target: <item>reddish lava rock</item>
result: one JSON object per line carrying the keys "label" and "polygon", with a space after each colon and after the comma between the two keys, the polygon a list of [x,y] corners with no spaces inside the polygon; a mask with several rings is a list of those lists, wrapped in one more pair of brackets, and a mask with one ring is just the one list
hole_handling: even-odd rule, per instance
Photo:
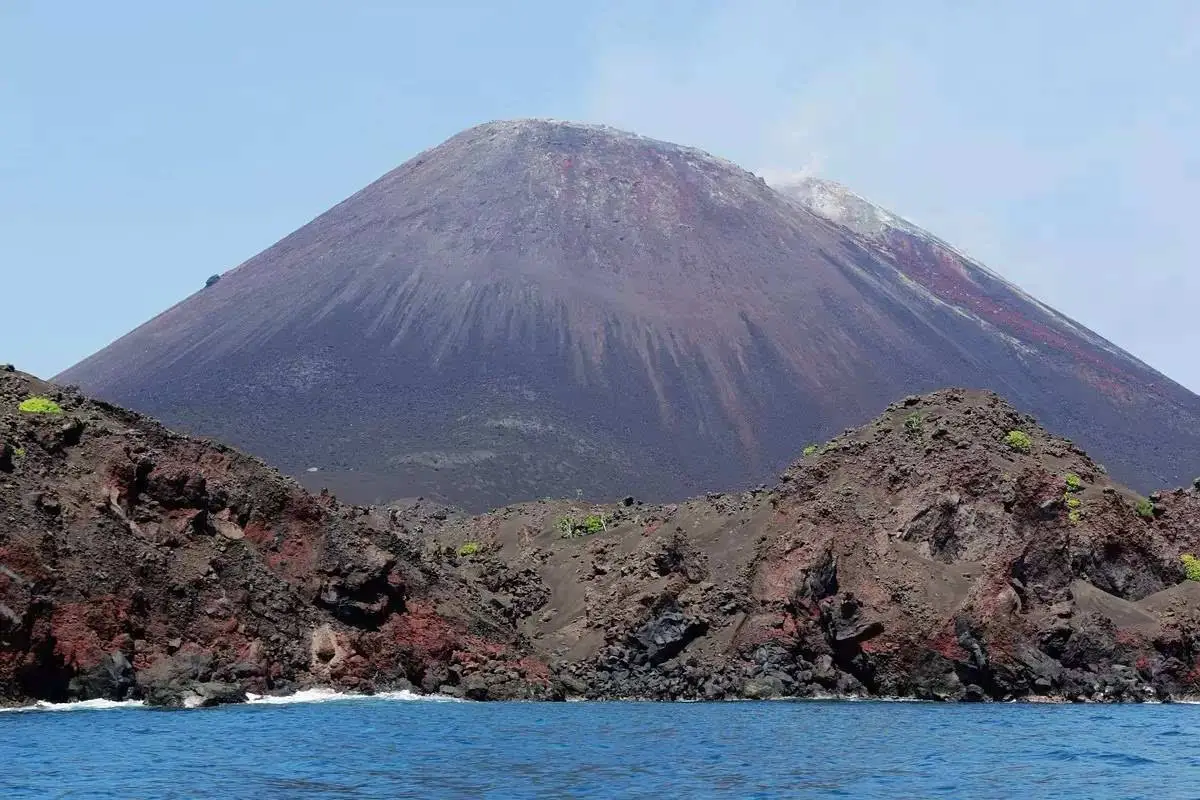
{"label": "reddish lava rock", "polygon": [[[471,605],[457,575],[423,556],[421,546],[403,522],[384,510],[367,511],[313,496],[258,461],[217,444],[176,435],[149,420],[16,372],[0,374],[0,441],[11,456],[0,473],[0,701],[87,699],[92,696],[148,696],[171,706],[189,692],[214,694],[213,686],[234,685],[255,692],[285,691],[317,683],[365,690],[425,683],[427,674],[447,675],[452,653],[478,651],[490,657],[513,646],[516,633],[488,609]],[[51,395],[62,408],[62,414],[19,413],[19,401],[34,395]],[[509,688],[522,696],[547,696],[545,680]],[[63,430],[80,431],[64,443]],[[467,633],[483,624],[488,633]]]}
{"label": "reddish lava rock", "polygon": [[[1186,579],[1180,556],[1200,552],[1200,492],[1191,487],[1141,497],[1112,481],[1074,444],[1054,437],[992,393],[949,389],[895,403],[877,420],[825,443],[784,472],[777,486],[659,506],[628,499],[614,506],[575,500],[531,502],[472,517],[420,501],[402,506],[358,507],[309,494],[259,461],[222,445],[174,434],[146,418],[13,371],[0,377],[0,606],[0,697],[6,702],[137,696],[159,705],[209,705],[320,684],[359,692],[401,687],[479,699],[590,697],[698,698],[851,695],[967,700],[1024,698],[1113,701],[1180,698],[1200,693],[1200,583]],[[26,414],[16,406],[31,395],[48,395],[62,407],[62,414]],[[1008,444],[1012,430],[1028,434],[1028,448]]]}

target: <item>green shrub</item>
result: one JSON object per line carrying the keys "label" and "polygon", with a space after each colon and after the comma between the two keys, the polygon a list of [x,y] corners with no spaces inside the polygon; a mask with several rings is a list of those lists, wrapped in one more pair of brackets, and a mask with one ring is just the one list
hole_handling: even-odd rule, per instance
{"label": "green shrub", "polygon": [[818,452],[818,445],[814,444],[810,444],[803,449],[803,457],[810,457]]}
{"label": "green shrub", "polygon": [[1027,453],[1031,451],[1032,445],[1032,438],[1026,433],[1019,430],[1012,430],[1007,433],[1004,440],[1005,444],[1011,449],[1018,452]]}
{"label": "green shrub", "polygon": [[600,514],[589,514],[580,521],[568,515],[559,518],[556,523],[562,538],[575,538],[594,534],[607,530],[607,518]]}
{"label": "green shrub", "polygon": [[1153,502],[1148,499],[1140,499],[1135,506],[1136,513],[1146,519],[1153,519],[1155,515],[1155,507]]}
{"label": "green shrub", "polygon": [[14,448],[13,453],[14,457],[19,458],[23,458],[26,454],[24,448]]}
{"label": "green shrub", "polygon": [[1179,557],[1183,564],[1187,579],[1190,580],[1200,582],[1200,559],[1193,555],[1189,554],[1184,554]]}
{"label": "green shrub", "polygon": [[1065,503],[1068,509],[1077,509],[1082,507],[1082,501],[1078,498],[1069,495],[1065,497]]}
{"label": "green shrub", "polygon": [[1065,481],[1068,492],[1078,492],[1084,489],[1084,483],[1078,475],[1073,473],[1068,473],[1065,477]]}
{"label": "green shrub", "polygon": [[1080,523],[1082,516],[1081,510],[1077,508],[1074,508],[1068,511],[1068,521],[1072,524],[1076,524]]}
{"label": "green shrub", "polygon": [[913,412],[906,417],[904,425],[906,432],[913,435],[920,434],[923,428],[923,415],[918,412]]}
{"label": "green shrub", "polygon": [[56,403],[48,398],[40,396],[33,396],[21,402],[18,408],[22,412],[31,413],[54,414],[62,414],[62,408]]}
{"label": "green shrub", "polygon": [[458,550],[458,555],[464,557],[476,555],[481,551],[481,546],[479,542],[469,541],[460,546]]}

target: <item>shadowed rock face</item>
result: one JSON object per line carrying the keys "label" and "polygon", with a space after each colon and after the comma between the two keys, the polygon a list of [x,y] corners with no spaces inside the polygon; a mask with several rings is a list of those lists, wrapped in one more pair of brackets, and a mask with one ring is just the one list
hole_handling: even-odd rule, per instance
{"label": "shadowed rock face", "polygon": [[[475,127],[412,159],[202,290],[57,377],[185,429],[230,441],[352,501],[369,502],[422,495],[476,508],[547,495],[666,498],[765,480],[806,443],[827,438],[898,396],[950,384],[998,390],[1085,445],[1122,478],[1140,488],[1190,479],[1200,468],[1200,399],[1090,332],[1051,311],[927,234],[893,217],[865,227],[794,186],[778,191],[744,170],[702,152],[595,126],[523,120]],[[858,214],[880,211],[856,198]]]}

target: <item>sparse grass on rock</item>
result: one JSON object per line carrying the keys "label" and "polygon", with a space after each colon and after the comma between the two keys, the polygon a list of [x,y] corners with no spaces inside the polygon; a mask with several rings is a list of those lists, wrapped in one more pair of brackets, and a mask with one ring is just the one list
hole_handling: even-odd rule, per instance
{"label": "sparse grass on rock", "polygon": [[21,402],[18,407],[19,411],[27,413],[50,414],[59,414],[63,413],[62,408],[54,401],[42,396],[32,396]]}
{"label": "sparse grass on rock", "polygon": [[1184,568],[1186,576],[1188,580],[1200,582],[1200,559],[1191,554],[1181,554],[1180,559]]}
{"label": "sparse grass on rock", "polygon": [[1011,430],[1006,435],[1004,441],[1009,448],[1017,452],[1028,453],[1032,450],[1032,438],[1026,433],[1019,430]]}
{"label": "sparse grass on rock", "polygon": [[565,515],[557,520],[557,526],[563,538],[576,538],[591,535],[607,530],[607,518],[601,514],[589,514],[581,519],[577,519],[569,515]]}

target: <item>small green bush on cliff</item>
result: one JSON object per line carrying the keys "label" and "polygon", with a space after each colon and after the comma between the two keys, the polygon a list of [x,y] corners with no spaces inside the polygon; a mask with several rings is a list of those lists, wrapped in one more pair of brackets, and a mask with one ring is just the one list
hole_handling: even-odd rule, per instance
{"label": "small green bush on cliff", "polygon": [[481,550],[481,546],[479,542],[469,541],[460,546],[458,550],[458,555],[464,557],[472,556],[478,554]]}
{"label": "small green bush on cliff", "polygon": [[1139,500],[1135,506],[1136,513],[1146,519],[1153,519],[1155,515],[1155,508],[1154,504],[1151,500],[1143,498],[1144,499]]}
{"label": "small green bush on cliff", "polygon": [[590,514],[579,520],[567,515],[559,518],[556,524],[563,538],[575,538],[595,534],[607,529],[607,518],[600,514]]}
{"label": "small green bush on cliff", "polygon": [[1200,559],[1193,555],[1189,554],[1184,554],[1180,557],[1183,564],[1186,576],[1188,580],[1200,582]]}
{"label": "small green bush on cliff", "polygon": [[1085,488],[1082,479],[1077,474],[1069,473],[1065,477],[1066,488],[1068,492],[1080,492]]}
{"label": "small green bush on cliff", "polygon": [[923,429],[923,415],[918,412],[913,412],[906,417],[904,425],[905,431],[911,435],[919,435]]}
{"label": "small green bush on cliff", "polygon": [[1082,519],[1082,500],[1072,495],[1071,481],[1067,480],[1068,488],[1063,494],[1063,500],[1065,505],[1068,510],[1067,519],[1072,524],[1079,524]]}
{"label": "small green bush on cliff", "polygon": [[62,414],[62,408],[55,402],[46,397],[38,396],[33,396],[21,402],[18,407],[20,412],[46,414]]}
{"label": "small green bush on cliff", "polygon": [[818,452],[818,445],[814,444],[810,444],[803,449],[803,457],[810,457]]}
{"label": "small green bush on cliff", "polygon": [[1032,447],[1032,439],[1027,433],[1017,430],[1012,430],[1007,433],[1004,440],[1005,444],[1011,449],[1018,452],[1029,453]]}

